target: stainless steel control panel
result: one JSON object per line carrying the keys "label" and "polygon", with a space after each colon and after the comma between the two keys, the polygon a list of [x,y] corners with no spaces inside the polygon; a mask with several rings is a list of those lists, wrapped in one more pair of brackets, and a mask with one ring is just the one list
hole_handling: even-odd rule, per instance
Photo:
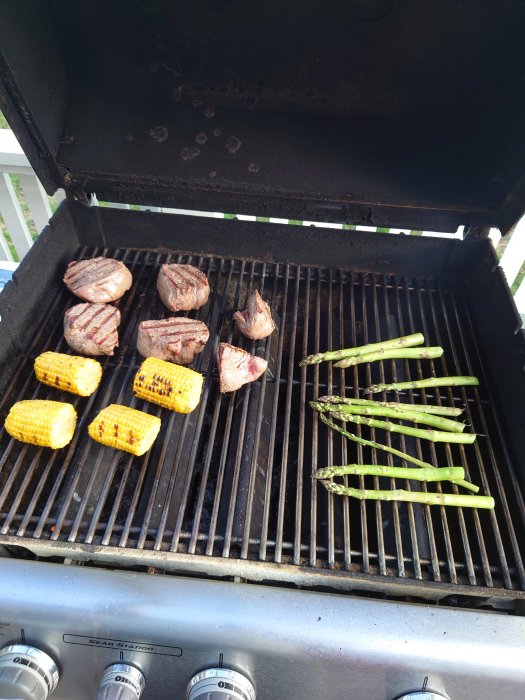
{"label": "stainless steel control panel", "polygon": [[[444,609],[436,606],[384,602],[344,595],[278,589],[274,587],[207,581],[171,576],[141,574],[0,558],[0,648],[16,645],[32,647],[43,653],[56,666],[57,688],[47,687],[51,700],[84,700],[122,698],[146,700],[200,698],[208,691],[213,698],[239,697],[245,700],[303,700],[307,697],[328,700],[389,700],[406,697],[475,700],[516,700],[525,688],[525,618],[487,612]],[[53,685],[53,672],[47,682]]]}

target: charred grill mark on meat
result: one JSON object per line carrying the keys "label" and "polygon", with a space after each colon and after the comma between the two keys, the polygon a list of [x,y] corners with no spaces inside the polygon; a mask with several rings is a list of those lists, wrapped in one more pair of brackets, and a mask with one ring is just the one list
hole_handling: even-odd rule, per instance
{"label": "charred grill mark on meat", "polygon": [[63,281],[71,292],[85,301],[96,303],[104,303],[118,300],[132,285],[132,276],[127,267],[122,262],[109,258],[97,257],[92,259],[76,261],[69,263],[68,268],[64,276]]}
{"label": "charred grill mark on meat", "polygon": [[140,354],[145,357],[151,356],[181,364],[187,364],[193,361],[195,355],[202,351],[209,337],[209,330],[203,322],[182,317],[151,320],[141,322],[138,327],[137,348]]}
{"label": "charred grill mark on meat", "polygon": [[157,281],[157,288],[161,299],[167,308],[173,311],[187,311],[199,308],[207,302],[210,292],[209,284],[205,274],[193,266],[185,264],[163,264],[160,269]]}
{"label": "charred grill mark on meat", "polygon": [[117,330],[121,319],[120,311],[115,307],[111,305],[95,303],[82,303],[74,306],[67,310],[64,317],[64,335],[67,343],[73,350],[81,354],[96,356],[101,355],[113,356],[114,348],[118,346],[118,334]]}

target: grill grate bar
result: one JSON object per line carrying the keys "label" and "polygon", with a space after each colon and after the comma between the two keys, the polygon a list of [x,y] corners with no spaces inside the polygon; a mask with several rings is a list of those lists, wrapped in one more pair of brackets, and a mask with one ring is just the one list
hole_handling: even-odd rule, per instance
{"label": "grill grate bar", "polygon": [[[495,481],[513,553],[515,560],[521,587],[525,587],[525,571],[521,554],[513,524],[505,491],[488,428],[488,423],[479,398],[479,389],[474,386],[474,393],[488,450],[492,475]],[[513,587],[501,534],[497,518],[496,509],[490,511],[490,517],[492,522],[495,541],[497,546],[506,587],[511,588]],[[466,348],[463,328],[460,322],[457,304],[453,296],[452,302],[457,324],[458,332],[468,372],[472,374],[472,365]],[[486,471],[482,461],[479,459],[481,475],[486,493],[490,493]],[[490,385],[485,374],[482,362],[478,355],[480,370],[483,376],[486,391],[490,394]],[[457,356],[452,334],[450,338],[454,361],[457,367]],[[466,316],[470,333],[474,339],[474,332],[470,316],[467,311]],[[511,477],[519,491],[512,469],[509,469]],[[478,354],[478,345],[474,340],[473,347]],[[524,519],[522,510],[522,524]],[[479,455],[479,449],[475,452]],[[467,406],[467,411],[471,410]]]}
{"label": "grill grate bar", "polygon": [[[295,508],[294,564],[299,565],[301,561],[302,520],[303,504],[303,488],[304,482],[303,478],[305,459],[305,431],[306,409],[306,382],[307,366],[301,367],[301,377],[298,437],[297,460],[297,480]],[[304,308],[303,341],[301,351],[301,357],[305,357],[308,352],[309,314],[310,302],[311,268],[308,266],[306,274],[306,283],[304,295]],[[311,490],[315,490],[312,482]]]}
{"label": "grill grate bar", "polygon": [[[287,331],[286,320],[286,314],[288,299],[288,292],[290,276],[290,266],[286,264],[284,275],[284,288],[282,301],[281,316],[279,327],[279,336],[277,356],[276,361],[275,378],[276,382],[273,399],[271,415],[270,436],[269,440],[264,494],[262,519],[261,526],[261,539],[259,551],[259,559],[265,561],[267,557],[268,535],[270,516],[272,483],[274,466],[274,458],[277,432],[278,408],[283,357],[285,332]],[[277,277],[277,269],[280,266],[276,266],[275,274]]]}
{"label": "grill grate bar", "polygon": [[[196,509],[190,541],[188,550],[191,554],[195,552],[203,510],[204,502],[209,475],[215,441],[221,406],[221,396],[216,397],[210,431],[209,443],[207,448],[202,477],[200,484]],[[219,339],[220,326],[226,305],[226,294],[223,293],[219,309],[219,313],[215,328],[216,339],[212,348],[212,356],[216,356]],[[222,289],[220,281],[224,273],[225,260],[222,258],[220,264],[219,273],[216,284],[217,290]],[[233,266],[231,263],[228,268],[228,272],[225,284],[225,290],[230,287],[233,270]],[[215,304],[219,303],[215,300]]]}
{"label": "grill grate bar", "polygon": [[[26,363],[31,365],[31,369],[15,401],[21,400],[26,397],[25,393],[30,387],[31,382],[34,378],[34,373],[30,359],[38,342],[44,334],[44,324],[35,338],[30,350],[26,355],[20,369],[16,372],[4,397],[4,402],[9,395],[9,390],[14,388],[24,366]],[[6,500],[24,462],[25,455],[29,453],[29,446],[24,444],[0,495],[0,509]],[[15,439],[10,439],[7,448],[0,457],[0,471],[2,469],[17,446]],[[62,292],[55,296],[46,319],[49,320],[58,303],[66,295]],[[37,383],[30,399],[37,399],[42,392],[47,392],[47,386]],[[28,481],[25,479],[14,501],[21,503]],[[54,325],[50,337],[54,336],[63,321],[61,316]],[[7,532],[13,516],[10,512],[2,530]],[[53,349],[57,351],[61,350],[64,343],[62,337]],[[43,455],[43,448],[39,448],[34,458],[36,460]],[[79,401],[78,397],[70,400],[76,408]],[[0,439],[5,431],[3,424],[0,430]],[[56,453],[55,451],[50,460],[54,461]]]}
{"label": "grill grate bar", "polygon": [[225,428],[224,437],[219,464],[216,489],[215,493],[208,537],[208,542],[206,550],[206,555],[212,555],[214,542],[216,538],[216,532],[219,509],[223,486],[227,454],[228,449],[234,410],[234,396],[232,395],[229,400]]}
{"label": "grill grate bar", "polygon": [[[138,548],[143,549],[147,539],[151,521],[156,515],[156,509],[155,507],[158,502],[158,493],[162,475],[175,425],[180,422],[179,417],[172,412],[169,417],[168,424],[161,451],[158,461],[152,488],[148,499],[138,542]],[[180,458],[182,454],[182,449],[189,422],[189,416],[185,415],[182,421],[182,426],[179,434],[176,438],[177,444],[174,464],[178,467]],[[169,502],[170,494],[170,489],[172,481],[170,479],[165,496],[165,506]],[[167,255],[166,264],[171,264],[173,261],[173,255]],[[183,261],[183,255],[177,255],[176,264],[181,264]],[[162,309],[160,316],[164,316],[166,310]]]}
{"label": "grill grate bar", "polygon": [[[27,362],[34,354],[38,354],[35,350],[46,335],[47,325],[53,314],[60,306],[64,304],[67,297],[67,293],[64,287],[59,289],[52,299],[47,311],[40,320],[40,330],[35,333],[31,342],[26,352],[21,358],[19,366],[5,390],[3,396],[0,400],[0,412],[3,408],[15,387],[18,380]],[[20,395],[24,395],[31,380],[29,373],[20,391]],[[60,317],[55,326],[54,331],[63,322],[62,317]],[[0,440],[4,432],[4,426],[0,427]],[[84,246],[80,251],[81,256],[85,254],[86,249]]]}
{"label": "grill grate bar", "polygon": [[[219,340],[213,344],[209,358],[207,370],[202,369],[204,355],[202,353],[197,357],[196,370],[205,373],[205,379],[197,417],[197,423],[192,441],[192,446],[189,458],[189,463],[186,473],[180,506],[170,547],[170,551],[177,551],[180,535],[183,525],[183,518],[185,513],[190,487],[193,481],[192,477],[195,469],[195,464],[203,426],[212,379],[212,374]],[[215,284],[206,318],[201,319],[208,327],[212,327],[213,311],[217,304],[219,285]],[[171,509],[169,505],[164,506],[155,544],[155,548],[159,548],[163,538],[167,516]],[[166,505],[171,502],[176,472],[176,461],[171,476],[166,501]],[[225,298],[224,294],[220,307],[218,325],[222,319],[225,306]],[[212,259],[209,260],[207,273],[210,277]],[[200,270],[204,264],[201,257],[197,265]],[[199,310],[199,318],[201,313]]]}
{"label": "grill grate bar", "polygon": [[[62,532],[63,524],[74,500],[77,487],[94,444],[90,439],[87,442],[62,505],[55,503],[56,492],[46,505],[46,511],[51,512],[52,507],[57,506],[61,509],[57,516],[57,521],[51,536],[51,540],[58,540]],[[77,529],[83,516],[84,511],[88,504],[88,497],[97,472],[103,460],[114,453],[103,448],[98,451],[95,466],[89,478],[86,497],[81,498],[78,509],[78,516],[74,523],[74,534],[70,535],[69,541],[76,541],[77,535]],[[118,364],[98,405],[100,408],[110,403],[113,388],[117,385]],[[83,410],[78,425],[87,423],[91,408],[95,405],[96,393],[89,398],[86,406]],[[129,295],[124,308],[121,312],[123,317],[128,313],[136,296],[136,286]],[[133,271],[138,263],[140,257],[138,251],[130,265]],[[104,371],[106,371],[111,358],[105,358],[102,362]],[[132,340],[129,336],[122,344],[125,349]],[[129,251],[125,251],[122,261],[126,263]],[[60,480],[60,486],[67,475],[64,470]],[[37,529],[46,525],[42,517]],[[143,274],[145,268],[140,265],[139,276]],[[83,432],[77,428],[77,436],[79,439]],[[70,450],[72,459],[74,453]]]}
{"label": "grill grate bar", "polygon": [[[407,508],[414,573],[415,578],[422,579],[421,562],[419,552],[419,548],[418,533],[423,533],[423,528],[416,529],[416,508],[420,520],[422,510],[419,505],[407,502]],[[395,305],[399,327],[394,330],[388,300],[388,286],[385,279],[384,291],[385,307],[389,337],[396,337],[397,333],[404,335],[403,317],[400,300],[399,287],[395,287]],[[392,360],[391,365],[392,376],[394,382],[399,381],[397,366],[396,362]],[[401,451],[408,453],[407,441],[404,435],[400,435],[400,439]],[[405,487],[408,491],[413,490],[413,481],[405,480]],[[400,394],[396,391],[396,396],[399,401]],[[391,444],[391,436],[389,435],[389,444]]]}
{"label": "grill grate bar", "polygon": [[[382,509],[384,505],[379,501],[374,501],[373,506],[375,511],[376,521],[377,542],[379,557],[379,567],[381,576],[386,574],[385,546]],[[370,342],[370,335],[368,319],[367,296],[364,290],[364,278],[362,278],[361,290],[362,300],[363,331],[364,341],[365,346]],[[370,363],[365,363],[366,384],[369,386],[373,383]],[[372,312],[376,320],[378,317],[377,296],[373,296]],[[372,454],[372,463],[378,464],[378,450],[373,449]],[[380,489],[380,482],[378,477],[373,476],[373,489]],[[375,427],[370,429],[371,441],[376,441],[377,439]],[[379,361],[379,366],[384,373],[383,362]],[[373,287],[374,292],[376,287]]]}
{"label": "grill grate bar", "polygon": [[[447,557],[449,564],[449,575],[452,583],[458,583],[453,548],[450,533],[448,510],[445,506],[439,506],[439,510],[441,521],[442,532],[446,549]],[[419,280],[416,280],[416,296],[421,322],[421,328],[428,343],[430,336],[427,317],[422,304],[421,295],[421,290]],[[429,375],[437,377],[440,373],[436,371],[434,360],[432,359],[425,362],[417,361],[418,374],[421,378]],[[440,461],[436,444],[431,442],[429,446],[433,463],[435,467],[440,467]],[[441,401],[439,388],[434,390],[434,402],[440,404]],[[432,486],[439,493],[443,493],[441,482],[436,482]],[[426,403],[426,398],[422,400]]]}
{"label": "grill grate bar", "polygon": [[[91,543],[95,535],[97,528],[119,461],[119,453],[117,452],[111,459],[109,468],[108,468],[102,489],[98,497],[96,506],[84,540],[85,543]],[[133,458],[130,456],[126,458],[124,470],[107,525],[103,541],[109,542],[110,538],[112,525],[116,519],[120,505],[125,485],[130,471]],[[129,363],[122,383],[121,384],[116,403],[120,404],[124,402],[125,389],[129,384],[134,371],[133,363]],[[68,541],[74,541],[76,538],[76,534],[71,533]],[[139,255],[137,254],[131,268],[135,268]],[[131,402],[131,407],[135,408],[137,403],[134,397]],[[153,412],[160,418],[160,409],[156,408]],[[91,493],[92,481],[86,492]],[[147,267],[142,265],[141,273]],[[99,464],[93,473],[98,472]],[[101,450],[101,454],[109,451],[107,450]],[[128,346],[131,339],[129,337]],[[133,357],[137,357],[136,352]]]}
{"label": "grill grate bar", "polygon": [[[224,436],[222,443],[217,480],[211,515],[206,554],[211,555],[213,551],[216,530],[218,522],[222,494],[231,433],[231,428],[233,420],[235,404],[235,394],[231,394],[228,400],[228,406]],[[241,289],[241,283],[244,275],[245,267],[245,261],[241,261],[238,279],[235,291],[235,308],[238,308]],[[234,261],[231,261],[230,270],[228,276],[228,283],[230,282],[234,271],[235,265]],[[234,331],[230,328],[225,342],[231,343]],[[225,289],[222,294],[226,297],[227,293],[227,289]],[[221,404],[221,398],[219,394],[217,401]]]}
{"label": "grill grate bar", "polygon": [[[368,530],[367,517],[367,500],[359,501],[361,533],[363,550],[363,569],[366,574],[370,571]],[[350,288],[351,296],[351,324],[352,346],[358,346],[357,335],[356,311],[357,305],[356,294],[356,290],[358,283],[352,275]],[[353,369],[353,375],[354,397],[358,398],[360,394],[359,369],[357,365]],[[357,444],[357,455],[358,463],[364,463],[364,452],[362,444]],[[365,480],[363,476],[359,476],[359,489],[365,489]],[[362,437],[362,426],[357,424],[355,431],[358,437]]]}
{"label": "grill grate bar", "polygon": [[[230,554],[230,550],[232,541],[232,536],[236,512],[236,505],[243,454],[243,450],[245,442],[248,411],[253,386],[250,382],[245,388],[244,394],[242,400],[242,409],[239,427],[239,437],[235,457],[232,483],[227,516],[226,531],[222,556],[227,558]],[[235,308],[241,308],[240,298],[242,277],[240,276],[236,299]],[[252,288],[254,277],[254,262],[252,261],[248,287]]]}
{"label": "grill grate bar", "polygon": [[290,381],[294,373],[295,361],[295,343],[296,339],[300,283],[299,268],[297,268],[297,272],[295,276],[295,284],[293,302],[291,313],[291,323],[290,352],[288,364],[288,377],[285,408],[283,442],[281,464],[277,522],[277,534],[274,561],[281,562],[282,546],[284,535],[284,521],[287,484],[290,427],[292,404],[292,393],[293,387]]}
{"label": "grill grate bar", "polygon": [[[425,504],[423,507],[424,516],[427,528],[428,542],[430,550],[430,559],[434,581],[441,581],[441,574],[440,569],[437,563],[438,557],[431,507]],[[408,313],[408,329],[411,334],[416,332],[416,328],[414,319],[408,282],[405,278],[404,283],[404,291],[406,308]],[[415,441],[417,458],[426,462],[422,449],[421,441],[417,438]],[[412,380],[409,361],[405,359],[404,364],[405,372],[408,382]],[[418,378],[422,378],[423,375],[421,370],[420,363],[416,363],[417,369],[416,373]],[[409,390],[408,395],[410,403],[414,403],[414,390]],[[428,491],[425,482],[421,482],[420,490]],[[421,400],[426,403],[426,393],[421,391]],[[401,326],[401,335],[405,334],[404,326]],[[398,396],[399,401],[399,394],[396,392]]]}
{"label": "grill grate bar", "polygon": [[[456,512],[458,516],[464,552],[466,560],[469,582],[472,586],[477,584],[472,557],[472,552],[465,520],[465,513],[463,508],[457,508]],[[435,305],[434,292],[427,280],[427,296],[429,301],[433,323],[436,335],[436,340],[438,345],[442,346],[444,342],[439,326]],[[479,525],[479,515],[477,509],[472,509],[472,515],[474,520],[481,552],[486,551]],[[448,466],[455,466],[452,454],[452,449],[450,445],[446,443],[445,448]],[[444,353],[440,360],[442,370],[441,374],[449,375]],[[466,466],[465,450],[463,445],[458,445],[461,458],[461,465]],[[449,404],[453,404],[453,393],[450,387],[446,390]],[[441,395],[436,391],[436,400],[438,405],[442,405]],[[459,493],[460,491],[456,485],[452,484],[451,486],[454,493]],[[468,480],[470,476],[468,466],[465,471],[466,477]],[[422,303],[421,294],[419,294],[420,304]],[[487,585],[490,585],[487,580],[486,581]]]}
{"label": "grill grate bar", "polygon": [[[408,501],[406,507],[413,566],[413,575],[418,579],[422,579],[421,563],[419,553],[418,532],[423,532],[423,527],[418,530],[416,527],[416,520],[415,515],[416,509],[419,515],[421,512],[421,507]],[[398,289],[396,289],[395,300],[395,306],[397,310],[397,318],[400,326],[394,326],[395,321],[391,314],[388,290],[387,277],[383,275],[383,299],[385,310],[386,322],[388,337],[395,337],[403,334],[402,318],[402,314]],[[398,363],[391,359],[390,365],[393,381],[396,382],[400,380],[398,373]],[[404,434],[399,435],[401,451],[407,453],[408,448]],[[413,490],[413,486],[419,488],[418,484],[406,479],[404,485],[405,489],[409,491]],[[401,557],[400,572],[405,572],[405,557]],[[392,447],[392,437],[390,433],[387,433],[387,444]],[[387,394],[383,392],[382,397],[384,401]],[[389,459],[389,464],[393,464],[394,459]],[[397,396],[399,399],[399,392]]]}
{"label": "grill grate bar", "polygon": [[[310,500],[310,553],[309,562],[312,567],[317,566],[317,550],[318,546],[317,537],[317,530],[318,490],[315,484],[312,484]],[[321,308],[321,284],[320,275],[317,274],[315,294],[314,342],[313,349],[313,353],[319,353],[320,349],[320,330]],[[317,417],[313,411],[311,415],[312,425],[312,447],[311,451],[312,473],[315,472],[318,467],[319,425]],[[320,368],[317,364],[313,366],[314,381],[313,382],[313,397],[319,397],[319,380]]]}
{"label": "grill grate bar", "polygon": [[[513,587],[509,573],[507,560],[495,511],[490,511],[489,516],[502,572],[505,587],[509,589]],[[488,477],[483,458],[480,445],[480,441],[476,440],[473,447],[475,452],[481,480],[484,492],[489,495],[491,494]],[[461,362],[456,350],[456,346],[447,321],[447,330],[449,333],[449,337],[454,365],[457,371],[460,372]],[[470,422],[473,423],[473,411],[470,406],[466,406],[466,413]],[[468,374],[473,374],[473,369],[465,352],[465,360]],[[480,417],[482,428],[486,435],[486,423],[482,412],[480,412]],[[458,332],[462,334],[461,324],[456,316],[458,323]],[[476,387],[472,387],[475,395],[477,392]],[[446,312],[445,304],[443,305],[445,316]],[[490,452],[490,444],[487,442],[488,447]],[[464,388],[461,393],[466,393]]]}
{"label": "grill grate bar", "polygon": [[[23,479],[17,494],[14,499],[8,514],[6,516],[4,524],[0,531],[3,534],[7,534],[25,493],[30,483],[41,456],[43,448],[38,448]],[[7,482],[6,483],[4,492],[0,498],[0,509],[5,501],[14,481],[15,477],[19,471],[20,467],[23,463],[23,458],[28,450],[23,449]]]}
{"label": "grill grate bar", "polygon": [[[328,546],[328,566],[332,569],[335,565],[335,544],[334,540],[335,536],[334,529],[334,494],[328,491],[326,495],[328,506],[327,526]],[[327,322],[327,337],[326,346],[329,350],[333,350],[333,328],[332,319],[333,299],[333,270],[329,269],[329,275],[328,298],[328,313],[326,314]],[[334,461],[333,431],[328,431],[327,450],[327,465],[333,465]],[[331,362],[326,366],[327,378],[327,387],[329,396],[333,393],[333,367]]]}
{"label": "grill grate bar", "polygon": [[[344,558],[345,569],[349,570],[352,564],[351,543],[350,504],[350,498],[345,496],[342,500],[343,516]],[[345,337],[345,311],[344,302],[345,292],[343,280],[343,274],[339,271],[338,297],[339,317],[339,347],[343,348],[347,347],[348,343]],[[341,435],[339,437],[342,460],[341,464],[348,464],[348,460],[347,439]],[[345,379],[345,370],[340,368],[339,381],[342,396],[346,396]],[[343,480],[344,485],[348,487],[349,481],[348,476],[344,475]]]}
{"label": "grill grate bar", "polygon": [[[250,545],[250,533],[252,526],[252,520],[256,485],[259,467],[259,452],[263,422],[263,414],[265,403],[267,381],[269,372],[268,371],[263,374],[260,384],[260,392],[256,417],[256,425],[252,457],[250,461],[250,473],[247,498],[246,513],[244,520],[244,527],[241,554],[241,558],[247,559]],[[259,287],[259,291],[263,300],[265,297],[265,292],[264,287],[266,279],[266,264],[264,262],[261,277],[261,281]],[[277,281],[275,278],[270,299],[270,308],[276,308],[277,304]],[[266,338],[265,343],[264,359],[269,362],[270,358],[271,338]],[[252,352],[255,352],[256,342],[252,342]]]}
{"label": "grill grate bar", "polygon": [[[38,552],[38,540],[68,543],[74,556],[77,546],[94,544],[161,553],[205,555],[224,561],[221,576],[233,575],[227,560],[257,560],[267,568],[279,564],[315,570],[330,569],[333,576],[358,574],[381,589],[390,577],[413,579],[450,589],[450,585],[470,585],[474,594],[492,597],[505,588],[521,593],[525,588],[521,544],[525,531],[525,507],[501,437],[486,377],[477,391],[457,389],[397,392],[397,400],[465,406],[475,428],[487,435],[472,446],[438,444],[359,426],[347,426],[352,433],[410,452],[436,466],[462,464],[467,475],[498,499],[495,513],[400,503],[371,503],[329,494],[310,474],[319,466],[349,462],[398,464],[390,454],[359,446],[325,427],[307,402],[325,393],[359,397],[366,386],[377,381],[395,381],[451,372],[482,374],[481,350],[477,347],[463,292],[434,280],[259,261],[150,251],[91,249],[82,255],[108,254],[128,262],[135,281],[122,306],[121,346],[115,357],[103,360],[106,369],[101,390],[92,399],[61,397],[78,405],[80,426],[70,447],[54,452],[14,442],[0,428],[0,533],[6,543],[15,533]],[[137,320],[167,315],[156,294],[155,271],[165,259],[197,265],[210,279],[211,294],[208,304],[190,316],[201,318],[210,329],[210,342],[194,365],[206,377],[199,409],[184,417],[153,406],[162,419],[161,437],[143,459],[116,452],[90,441],[85,429],[92,414],[101,406],[117,401],[149,410],[149,404],[133,399],[130,381],[139,361],[134,345]],[[440,361],[383,361],[335,371],[331,363],[298,368],[298,358],[313,352],[362,344],[422,330],[430,344],[443,344],[446,353]],[[64,349],[61,312],[73,302],[63,289],[49,299],[38,336],[17,369],[3,403],[36,396],[57,397],[57,391],[38,384],[31,372],[32,355],[49,348]],[[220,395],[214,361],[219,340],[239,345],[268,359],[269,367],[262,379],[230,395]],[[247,341],[231,322],[231,314],[255,287],[268,299],[279,330],[261,342]],[[360,487],[396,488],[400,481],[375,477],[358,477]],[[427,489],[425,485],[406,480],[405,489]],[[441,491],[441,483],[428,488]]]}
{"label": "grill grate bar", "polygon": [[[40,518],[33,534],[34,537],[40,538],[46,526],[47,520],[55,503],[55,500],[67,476],[70,467],[74,460],[76,447],[80,440],[82,432],[87,420],[87,416],[91,408],[95,402],[96,393],[89,397],[77,423],[76,434],[67,450],[66,457],[56,477]],[[58,516],[52,534],[53,538],[55,530],[57,533],[56,538],[60,534],[63,522],[66,516],[66,512],[64,509]],[[64,340],[61,335],[56,350],[68,350]],[[106,255],[108,251],[106,247],[99,252],[96,248],[94,255]],[[77,396],[73,401],[75,408],[79,407],[80,400]],[[102,362],[103,370],[105,370],[109,362],[108,357]],[[120,249],[114,252],[116,258],[120,253]],[[61,320],[54,329],[54,332],[61,323]],[[124,251],[124,259],[129,252]],[[71,396],[67,395],[69,401]]]}
{"label": "grill grate bar", "polygon": [[[118,544],[122,548],[128,546],[128,540],[132,527],[140,497],[146,477],[151,457],[151,452],[149,452],[142,461],[142,463],[129,506]],[[155,266],[157,267],[160,262],[160,254],[155,255]],[[147,263],[151,256],[147,255],[145,259],[145,267],[147,267]],[[168,425],[168,434],[171,428]],[[170,424],[172,421],[172,417],[170,417]],[[145,292],[144,298],[147,296]],[[147,288],[151,286],[149,284]]]}
{"label": "grill grate bar", "polygon": [[[383,508],[388,505],[392,512],[394,528],[395,548],[397,559],[399,577],[405,576],[405,572],[403,550],[403,540],[401,530],[400,509],[402,505],[394,501],[389,504],[383,504]],[[380,317],[379,319],[378,287],[373,286],[373,298],[375,337],[380,338],[384,335],[381,330]],[[385,314],[388,337],[396,337],[396,334],[391,335],[391,321],[389,317],[388,300],[386,289],[383,289],[383,299],[385,310]],[[385,364],[382,360],[379,364],[379,374],[381,383],[385,383]],[[381,453],[380,459],[387,458],[388,465],[393,465],[393,456],[388,453]],[[388,446],[392,446],[392,437],[390,432],[385,431],[386,443]],[[388,485],[392,489],[397,489],[397,484],[396,479],[391,478]],[[381,399],[386,400],[386,393],[382,391]],[[390,363],[395,366],[395,362]]]}

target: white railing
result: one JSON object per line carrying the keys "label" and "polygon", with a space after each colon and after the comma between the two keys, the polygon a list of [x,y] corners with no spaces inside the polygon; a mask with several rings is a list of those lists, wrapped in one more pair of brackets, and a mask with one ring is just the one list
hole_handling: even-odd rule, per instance
{"label": "white railing", "polygon": [[[35,233],[41,231],[50,219],[52,212],[50,201],[29,163],[12,131],[8,129],[0,129],[0,212],[3,222],[0,232],[0,260],[8,261],[21,260],[31,247],[34,241],[34,234],[32,234],[22,206],[24,204],[34,225]],[[17,175],[18,193],[15,189],[11,175]],[[63,193],[58,193],[57,202],[63,197]]]}
{"label": "white railing", "polygon": [[[55,205],[65,196],[60,190],[51,201],[44,191],[12,131],[8,129],[0,129],[0,266],[4,260],[12,264],[3,266],[13,269],[13,261],[22,259],[31,246],[38,232],[42,230],[50,218],[52,211],[51,202]],[[509,284],[513,290],[516,304],[525,322],[525,215],[512,232],[503,241],[495,228],[491,232],[491,237],[500,255],[500,263],[504,270]],[[149,207],[139,208],[170,213],[209,216],[217,218],[231,218],[231,214],[200,212],[169,208]],[[390,234],[412,233],[405,229],[389,229]],[[348,229],[355,227],[337,224],[325,224],[333,228]],[[277,223],[293,223],[288,220],[271,218],[264,220]],[[129,209],[131,205],[111,203],[109,206]],[[257,217],[238,215],[238,219],[253,220]],[[417,235],[442,235],[430,232],[418,231]],[[292,222],[307,225],[322,225],[315,222]],[[17,176],[17,191],[13,185],[12,175]],[[357,226],[358,229],[375,231],[375,228]],[[34,225],[31,232],[27,219],[31,219]],[[455,237],[461,237],[462,232],[458,231]]]}

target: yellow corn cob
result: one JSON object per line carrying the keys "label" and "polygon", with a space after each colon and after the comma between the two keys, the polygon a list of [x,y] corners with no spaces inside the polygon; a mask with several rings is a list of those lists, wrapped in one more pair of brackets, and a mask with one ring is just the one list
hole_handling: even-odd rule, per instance
{"label": "yellow corn cob", "polygon": [[157,417],[132,408],[116,404],[112,404],[101,411],[88,427],[88,432],[91,438],[104,445],[129,452],[135,455],[140,456],[150,449],[161,428],[161,420]]}
{"label": "yellow corn cob", "polygon": [[11,408],[5,422],[5,429],[10,436],[18,440],[36,445],[58,449],[63,447],[71,441],[76,426],[77,416],[74,406],[70,404],[56,401],[35,399],[17,402]]}
{"label": "yellow corn cob", "polygon": [[91,358],[76,356],[53,352],[45,352],[36,358],[34,368],[37,379],[45,384],[82,396],[90,396],[98,387],[102,374],[102,367],[99,362]]}
{"label": "yellow corn cob", "polygon": [[150,356],[142,364],[134,379],[133,390],[138,397],[160,405],[171,410],[181,413],[189,413],[199,404],[203,383],[203,376],[189,368],[167,362]]}

